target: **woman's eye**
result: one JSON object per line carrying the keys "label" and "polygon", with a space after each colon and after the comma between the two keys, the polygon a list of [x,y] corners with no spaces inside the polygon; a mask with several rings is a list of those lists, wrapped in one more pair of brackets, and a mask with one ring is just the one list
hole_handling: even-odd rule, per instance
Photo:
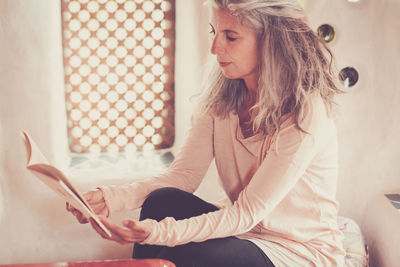
{"label": "woman's eye", "polygon": [[233,41],[237,40],[237,38],[229,36],[230,35],[226,35],[226,37],[229,41]]}

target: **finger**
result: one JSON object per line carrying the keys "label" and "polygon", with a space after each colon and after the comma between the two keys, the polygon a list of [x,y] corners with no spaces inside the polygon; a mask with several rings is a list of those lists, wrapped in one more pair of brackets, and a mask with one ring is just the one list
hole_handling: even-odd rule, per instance
{"label": "finger", "polygon": [[133,238],[132,237],[133,234],[131,230],[128,230],[117,225],[104,218],[103,216],[99,216],[99,217],[101,221],[112,233],[112,234],[125,241],[130,242],[134,242]]}
{"label": "finger", "polygon": [[91,208],[96,211],[97,210],[104,210],[106,207],[104,202],[100,202],[96,203],[90,204]]}
{"label": "finger", "polygon": [[111,237],[104,232],[98,225],[93,218],[91,218],[89,219],[92,226],[96,231],[97,232],[105,239],[111,240],[123,245],[126,244],[131,243],[124,240],[120,237],[119,236],[114,234],[111,229],[109,229],[112,234],[112,236]]}
{"label": "finger", "polygon": [[88,223],[88,219],[84,216],[83,215],[83,214],[79,212],[75,212],[74,214],[80,223],[83,224]]}
{"label": "finger", "polygon": [[124,220],[123,223],[124,226],[130,229],[134,228],[135,226],[135,222],[131,220]]}
{"label": "finger", "polygon": [[110,239],[111,237],[108,236],[98,225],[93,218],[89,218],[89,221],[92,227],[96,232],[100,234],[100,236],[106,239]]}
{"label": "finger", "polygon": [[91,208],[95,214],[100,215],[107,217],[109,217],[109,211],[106,205],[104,204],[106,203],[104,203],[100,204],[90,205]]}
{"label": "finger", "polygon": [[[89,191],[84,195],[86,200],[95,203],[103,200],[103,195],[102,191],[98,189],[94,189]],[[86,198],[87,196],[87,200]]]}
{"label": "finger", "polygon": [[87,218],[79,211],[77,210],[75,210],[71,212],[77,219],[81,224],[84,224],[88,222]]}
{"label": "finger", "polygon": [[72,205],[67,202],[66,203],[66,207],[67,211],[71,212],[75,210],[75,209]]}
{"label": "finger", "polygon": [[147,228],[148,227],[143,227],[143,225],[140,221],[130,220],[124,220],[123,223],[124,226],[131,230],[131,232],[134,236],[133,242],[141,242],[147,239],[152,231]]}
{"label": "finger", "polygon": [[113,223],[104,217],[105,216],[99,215],[98,217],[99,219],[107,228],[108,229],[114,233],[118,233],[117,232],[120,227],[117,225]]}
{"label": "finger", "polygon": [[84,216],[82,214],[79,210],[75,209],[72,205],[70,205],[67,201],[66,206],[67,211],[71,212],[77,219],[78,221],[79,222],[83,224],[88,222],[87,218]]}
{"label": "finger", "polygon": [[92,194],[93,196],[93,191],[92,190],[85,192],[83,195],[84,199],[88,202],[89,202],[91,201],[93,197]]}
{"label": "finger", "polygon": [[146,239],[150,233],[147,229],[139,226],[140,222],[136,222],[132,220],[125,220],[124,219],[123,224],[126,228],[119,227],[119,226],[112,223],[106,220],[102,221],[106,226],[113,234],[113,235],[117,236],[122,240],[128,243],[136,242],[140,242]]}

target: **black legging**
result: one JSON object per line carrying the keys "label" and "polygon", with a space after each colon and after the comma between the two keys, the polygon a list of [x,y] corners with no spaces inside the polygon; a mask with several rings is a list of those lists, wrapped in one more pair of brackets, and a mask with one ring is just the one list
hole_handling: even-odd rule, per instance
{"label": "black legging", "polygon": [[[169,260],[176,264],[177,267],[250,267],[272,267],[274,266],[264,252],[252,242],[234,237],[227,237],[225,238],[212,239],[201,242],[190,242],[190,243],[173,247],[135,244],[133,252],[133,258],[139,259],[150,258],[159,258]],[[201,214],[218,210],[217,207],[201,199],[194,195],[175,188],[161,188],[151,193],[143,204],[140,216],[140,221],[149,218],[159,221],[167,217],[172,217],[178,220],[201,215]]]}

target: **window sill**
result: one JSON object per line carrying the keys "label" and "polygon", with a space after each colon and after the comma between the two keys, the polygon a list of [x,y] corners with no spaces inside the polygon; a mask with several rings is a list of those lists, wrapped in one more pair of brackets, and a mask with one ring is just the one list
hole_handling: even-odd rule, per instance
{"label": "window sill", "polygon": [[138,152],[134,154],[119,153],[113,154],[104,153],[95,155],[91,154],[71,154],[71,159],[69,167],[65,172],[66,176],[75,184],[80,188],[83,187],[91,187],[100,185],[117,184],[147,178],[155,175],[163,171],[172,163],[174,156],[170,150],[159,150],[153,151]]}

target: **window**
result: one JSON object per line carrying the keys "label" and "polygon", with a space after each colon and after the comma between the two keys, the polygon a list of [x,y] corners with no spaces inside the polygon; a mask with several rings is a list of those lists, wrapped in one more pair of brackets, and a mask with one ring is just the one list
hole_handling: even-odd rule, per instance
{"label": "window", "polygon": [[94,1],[80,0],[62,0],[64,65],[69,144],[72,153],[145,151],[170,147],[174,139],[173,83],[174,53],[174,0],[98,0]]}

